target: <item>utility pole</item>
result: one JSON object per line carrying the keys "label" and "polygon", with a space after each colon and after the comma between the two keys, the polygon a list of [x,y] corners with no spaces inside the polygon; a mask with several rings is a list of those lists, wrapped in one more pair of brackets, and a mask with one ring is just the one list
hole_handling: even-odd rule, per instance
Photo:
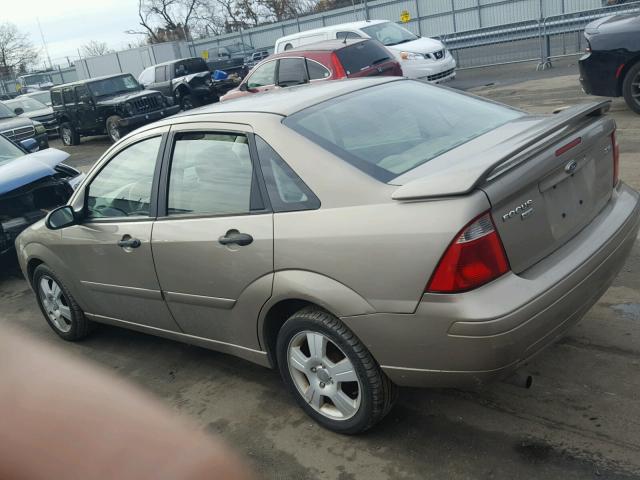
{"label": "utility pole", "polygon": [[35,17],[37,18],[37,22],[41,37],[44,49],[46,54],[50,69],[53,69],[51,60],[48,49],[43,32],[41,26],[39,19],[39,17]]}

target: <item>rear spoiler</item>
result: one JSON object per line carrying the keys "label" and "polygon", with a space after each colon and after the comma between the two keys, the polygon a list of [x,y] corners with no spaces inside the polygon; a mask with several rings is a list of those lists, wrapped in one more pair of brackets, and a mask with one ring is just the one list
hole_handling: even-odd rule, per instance
{"label": "rear spoiler", "polygon": [[611,100],[573,106],[543,120],[535,127],[506,139],[495,146],[479,153],[472,159],[456,168],[446,169],[439,168],[403,185],[393,192],[392,198],[396,200],[406,200],[461,195],[468,193],[481,183],[493,180],[539,153],[560,140],[566,133],[567,128],[579,124],[584,118],[604,115],[610,108]]}

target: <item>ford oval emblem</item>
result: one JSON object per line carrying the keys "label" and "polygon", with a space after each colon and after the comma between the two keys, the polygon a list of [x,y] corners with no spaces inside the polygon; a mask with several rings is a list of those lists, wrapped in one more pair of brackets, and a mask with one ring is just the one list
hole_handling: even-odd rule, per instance
{"label": "ford oval emblem", "polygon": [[574,172],[576,169],[578,165],[576,161],[574,160],[571,161],[565,165],[564,169],[566,173],[570,174]]}

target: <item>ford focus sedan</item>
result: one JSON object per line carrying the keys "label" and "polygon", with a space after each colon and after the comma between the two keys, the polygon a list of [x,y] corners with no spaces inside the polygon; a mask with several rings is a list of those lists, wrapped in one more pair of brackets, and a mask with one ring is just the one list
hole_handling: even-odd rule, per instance
{"label": "ford focus sedan", "polygon": [[229,353],[278,371],[298,404],[321,425],[340,433],[357,433],[371,427],[389,411],[397,395],[397,386],[471,387],[510,375],[575,324],[606,290],[622,266],[636,238],[640,220],[639,194],[619,180],[615,122],[607,116],[608,102],[581,104],[554,115],[533,115],[472,96],[411,80],[379,77],[297,87],[193,110],[140,129],[108,149],[66,205],[22,233],[17,242],[21,267],[34,290],[45,320],[62,339],[77,341],[86,336],[95,322],[125,327]]}

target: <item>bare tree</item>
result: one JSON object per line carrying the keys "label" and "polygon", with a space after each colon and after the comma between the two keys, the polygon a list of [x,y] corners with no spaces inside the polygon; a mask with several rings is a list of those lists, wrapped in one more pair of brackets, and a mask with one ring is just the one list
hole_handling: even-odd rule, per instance
{"label": "bare tree", "polygon": [[106,42],[101,42],[94,40],[92,40],[86,44],[84,44],[81,48],[84,54],[89,57],[98,56],[104,55],[113,51],[113,50],[109,48]]}
{"label": "bare tree", "polygon": [[146,35],[152,43],[156,43],[168,40],[185,39],[189,39],[189,35],[190,27],[189,23],[194,15],[197,7],[203,0],[138,0],[138,7],[139,25],[145,30],[129,30],[125,33]]}
{"label": "bare tree", "polygon": [[0,74],[8,74],[18,69],[27,65],[33,64],[37,61],[38,53],[30,41],[28,35],[21,33],[13,23],[5,22],[0,25]]}

